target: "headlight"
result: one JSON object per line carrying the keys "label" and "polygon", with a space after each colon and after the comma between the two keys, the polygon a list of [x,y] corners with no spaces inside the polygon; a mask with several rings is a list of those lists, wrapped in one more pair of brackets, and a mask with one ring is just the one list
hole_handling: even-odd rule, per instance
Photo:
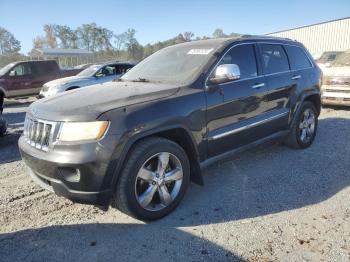
{"label": "headlight", "polygon": [[57,140],[64,142],[83,141],[88,141],[97,140],[103,137],[109,125],[109,121],[97,121],[93,122],[66,122],[62,123],[61,129]]}

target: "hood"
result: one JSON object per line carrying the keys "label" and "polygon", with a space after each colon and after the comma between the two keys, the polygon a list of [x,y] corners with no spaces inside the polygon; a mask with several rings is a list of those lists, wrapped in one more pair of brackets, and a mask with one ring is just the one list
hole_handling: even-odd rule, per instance
{"label": "hood", "polygon": [[58,78],[60,79],[53,80],[46,83],[45,84],[45,85],[50,87],[53,86],[59,86],[63,85],[67,83],[71,83],[77,81],[85,80],[90,79],[90,77],[76,76],[69,76],[71,77]]}
{"label": "hood", "polygon": [[322,68],[323,74],[326,76],[350,76],[350,68],[349,66],[346,66],[342,67],[326,67]]}
{"label": "hood", "polygon": [[77,89],[63,93],[37,101],[30,106],[28,112],[35,117],[43,120],[60,121],[89,121],[97,119],[99,115],[107,111],[135,104],[167,97],[176,93],[179,88],[177,85],[155,83],[125,82],[109,82],[102,84],[94,85],[88,88]]}

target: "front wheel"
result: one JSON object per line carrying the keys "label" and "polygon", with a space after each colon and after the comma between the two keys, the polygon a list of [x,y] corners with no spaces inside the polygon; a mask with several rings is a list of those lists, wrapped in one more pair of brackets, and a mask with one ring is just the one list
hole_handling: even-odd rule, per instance
{"label": "front wheel", "polygon": [[297,116],[296,120],[292,126],[289,134],[285,142],[289,146],[295,148],[299,148],[303,149],[309,147],[313,142],[316,135],[318,123],[318,114],[314,105],[311,102],[307,101],[301,105],[301,110]]}
{"label": "front wheel", "polygon": [[182,199],[189,184],[190,172],[190,167],[188,157],[182,148],[175,143],[167,139],[154,137],[146,139],[138,143],[131,151],[120,176],[113,199],[112,205],[121,211],[136,218],[143,220],[153,220],[158,219],[168,214],[175,209]]}

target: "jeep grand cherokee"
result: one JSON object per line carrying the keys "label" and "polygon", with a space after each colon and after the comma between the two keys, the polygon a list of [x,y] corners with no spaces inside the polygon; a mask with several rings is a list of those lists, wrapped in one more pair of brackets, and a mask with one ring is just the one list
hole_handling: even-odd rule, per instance
{"label": "jeep grand cherokee", "polygon": [[320,110],[320,84],[321,72],[307,51],[300,43],[286,39],[245,36],[232,39],[214,39],[184,43],[165,48],[150,56],[129,71],[117,82],[109,82],[95,87],[63,93],[51,98],[46,98],[31,105],[26,116],[24,133],[19,140],[20,151],[33,179],[44,188],[77,202],[88,203],[107,208],[111,205],[134,217],[145,220],[157,219],[166,215],[176,208],[183,197],[190,181],[202,184],[201,169],[212,162],[254,145],[273,139],[283,139],[287,145],[296,148],[308,148],[315,138]]}

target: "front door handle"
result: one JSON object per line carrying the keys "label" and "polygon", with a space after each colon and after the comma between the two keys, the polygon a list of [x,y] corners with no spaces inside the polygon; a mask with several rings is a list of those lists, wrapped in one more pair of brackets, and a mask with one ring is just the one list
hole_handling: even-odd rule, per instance
{"label": "front door handle", "polygon": [[255,84],[251,87],[254,89],[257,89],[265,86],[265,83],[260,83],[259,84]]}
{"label": "front door handle", "polygon": [[292,80],[296,80],[301,78],[301,75],[296,75],[291,78]]}

